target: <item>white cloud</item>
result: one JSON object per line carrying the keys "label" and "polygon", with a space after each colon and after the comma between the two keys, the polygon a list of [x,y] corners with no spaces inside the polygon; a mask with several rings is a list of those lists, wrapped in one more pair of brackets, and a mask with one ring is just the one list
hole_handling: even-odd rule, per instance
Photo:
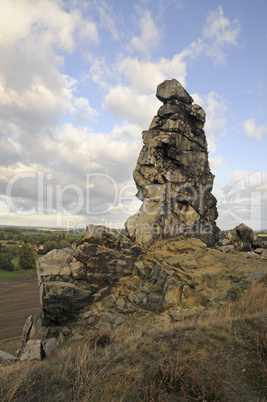
{"label": "white cloud", "polygon": [[215,92],[211,92],[202,98],[198,93],[191,94],[195,102],[203,107],[206,113],[206,121],[204,129],[207,137],[208,145],[209,152],[214,153],[217,148],[216,141],[218,137],[225,134],[226,130],[226,117],[227,105],[224,99]]}
{"label": "white cloud", "polygon": [[177,54],[171,59],[162,58],[156,62],[152,62],[129,57],[124,58],[120,58],[115,67],[116,73],[127,81],[128,85],[121,85],[111,86],[107,94],[103,103],[104,110],[110,110],[119,119],[138,123],[143,129],[147,129],[154,115],[161,104],[157,99],[155,95],[157,85],[166,79],[175,78],[185,86],[186,74],[186,64],[182,59],[181,55]]}
{"label": "white cloud", "polygon": [[[7,183],[12,177],[20,172],[33,172],[42,171],[46,173],[53,173],[57,183],[65,184],[70,183],[76,183],[82,186],[85,174],[90,172],[99,173],[106,173],[110,175],[117,181],[118,185],[129,179],[135,166],[137,156],[142,144],[141,133],[141,128],[136,124],[127,124],[123,125],[116,125],[111,132],[106,134],[91,132],[85,127],[76,127],[71,124],[64,124],[59,130],[57,134],[52,137],[48,135],[44,134],[42,138],[32,139],[31,143],[27,144],[28,149],[28,153],[32,155],[30,166],[28,163],[28,155],[17,145],[16,153],[18,154],[14,162],[0,168],[0,182]],[[13,147],[13,142],[11,142],[9,147]]]}
{"label": "white cloud", "polygon": [[74,103],[77,109],[85,113],[86,113],[87,116],[97,116],[98,114],[98,112],[92,108],[89,104],[89,103],[88,99],[84,98],[85,97],[81,97],[75,99]]}
{"label": "white cloud", "polygon": [[189,46],[185,47],[181,53],[185,59],[187,57],[194,60],[203,55],[205,55],[211,58],[215,64],[226,64],[226,52],[229,47],[237,46],[238,42],[237,41],[240,31],[240,26],[238,20],[231,22],[228,18],[224,17],[222,7],[220,6],[216,11],[212,11],[208,14],[205,25],[203,28],[202,35],[197,40],[192,42]]}
{"label": "white cloud", "polygon": [[206,133],[208,141],[209,149],[210,152],[216,152],[216,137],[225,133],[226,127],[226,122],[225,115],[227,107],[225,101],[217,94],[211,91],[205,98],[206,107],[205,108],[207,118],[205,128]]}
{"label": "white cloud", "polygon": [[[114,40],[118,40],[121,33],[119,33],[114,19],[114,16],[112,8],[104,1],[102,0],[97,0],[93,3],[96,8],[99,14],[99,19],[101,27],[106,29],[111,33]],[[118,20],[117,22],[116,20],[117,24],[119,24]]]}
{"label": "white cloud", "polygon": [[218,204],[219,215],[218,224],[223,229],[229,229],[243,222],[244,223],[255,230],[263,229],[267,227],[267,218],[265,205],[267,201],[267,177],[266,172],[259,170],[252,172],[237,171],[230,172],[228,176],[228,183],[221,186],[221,193]]}
{"label": "white cloud", "polygon": [[129,48],[134,51],[141,52],[143,55],[148,56],[151,50],[159,45],[160,38],[160,34],[153,20],[150,12],[148,10],[144,11],[140,11],[141,15],[140,22],[141,36],[134,36],[131,41]]}
{"label": "white cloud", "polygon": [[1,0],[0,28],[1,32],[0,41],[1,45],[9,46],[30,36],[37,36],[41,37],[42,41],[68,51],[72,51],[74,44],[74,35],[78,34],[94,42],[98,42],[98,33],[95,23],[87,19],[83,19],[80,10],[74,8],[68,12],[61,7],[59,2],[48,0],[38,0],[34,2],[27,0],[15,0],[9,1]]}
{"label": "white cloud", "polygon": [[[225,55],[224,51],[227,44],[236,45],[239,31],[239,27],[236,22],[232,23],[223,15],[223,11],[220,6],[217,10],[209,14],[203,32],[203,37],[198,39],[185,48],[179,53],[175,54],[171,59],[163,58],[154,61],[142,59],[135,57],[124,57],[121,54],[114,68],[114,74],[119,81],[123,81],[120,85],[110,86],[109,91],[105,98],[104,105],[105,110],[110,109],[115,116],[121,119],[135,120],[140,124],[144,123],[147,124],[152,115],[151,107],[148,106],[146,110],[142,109],[146,102],[145,95],[152,97],[155,92],[157,85],[166,79],[176,78],[182,85],[186,86],[187,64],[189,59],[195,59],[202,55],[207,55],[213,58],[217,62],[225,62]],[[219,132],[223,132],[226,122],[224,118],[226,107],[222,99],[216,93],[211,93],[205,98],[207,117],[206,130],[209,142],[209,149],[212,153],[216,150],[215,139]],[[131,47],[147,53],[151,46],[150,41],[153,37],[153,44],[157,43],[157,34],[150,35],[154,28],[149,25],[153,23],[150,12],[146,11],[141,20],[142,33],[140,37],[134,37],[131,42],[130,47]],[[103,77],[103,62],[100,68],[97,62],[96,75],[99,81],[99,76]],[[150,31],[146,30],[146,27],[150,27]],[[154,107],[155,102],[149,105]]]}
{"label": "white cloud", "polygon": [[89,59],[92,64],[90,68],[90,74],[86,75],[83,80],[91,80],[96,83],[101,87],[105,89],[108,89],[110,85],[108,83],[108,78],[112,77],[111,76],[111,72],[110,69],[107,65],[105,59],[105,57],[95,57],[91,56]]}
{"label": "white cloud", "polygon": [[214,171],[215,170],[223,164],[223,160],[224,161],[222,156],[218,156],[218,157],[209,158],[209,160],[211,171]]}
{"label": "white cloud", "polygon": [[244,131],[247,138],[251,138],[259,140],[262,140],[263,136],[263,135],[267,133],[267,126],[262,126],[256,127],[254,120],[255,119],[249,119],[245,121],[243,125]]}
{"label": "white cloud", "polygon": [[135,122],[145,129],[148,127],[157,110],[159,106],[159,102],[154,95],[144,95],[130,87],[126,86],[119,85],[111,89],[105,98],[103,105],[104,110],[111,110],[114,115],[122,120],[126,119],[130,122]]}
{"label": "white cloud", "polygon": [[237,39],[239,35],[240,31],[240,26],[237,20],[232,22],[224,16],[222,7],[220,5],[216,11],[211,11],[208,15],[206,20],[206,24],[203,29],[203,40],[205,43],[204,52],[208,55],[217,63],[225,63],[225,49],[230,45],[237,45]]}
{"label": "white cloud", "polygon": [[184,86],[187,72],[186,69],[186,63],[180,54],[177,54],[171,59],[162,58],[154,62],[128,57],[120,59],[117,64],[116,69],[121,75],[125,77],[132,87],[141,92],[155,92],[157,85],[166,79],[176,78]]}
{"label": "white cloud", "polygon": [[[73,93],[76,89],[77,81],[60,73],[59,69],[64,63],[63,53],[75,51],[77,44],[84,40],[89,44],[98,42],[98,31],[95,23],[88,18],[84,19],[79,9],[68,9],[60,1],[38,0],[34,2],[27,0],[15,0],[8,2],[0,0],[1,11],[0,16],[0,50],[1,54],[0,65],[0,106],[6,106],[0,110],[0,119],[3,136],[13,131],[21,133],[25,131],[26,135],[39,135],[41,131],[58,124],[62,112],[78,112],[75,104],[76,98]],[[86,110],[89,112],[89,102]]]}

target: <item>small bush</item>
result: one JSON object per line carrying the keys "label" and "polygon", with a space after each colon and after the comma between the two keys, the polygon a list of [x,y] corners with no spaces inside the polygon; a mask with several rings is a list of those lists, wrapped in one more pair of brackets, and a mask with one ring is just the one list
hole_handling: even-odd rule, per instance
{"label": "small bush", "polygon": [[113,341],[109,333],[107,332],[98,332],[94,334],[89,338],[88,342],[90,346],[91,347],[95,348],[100,347],[104,347],[111,344]]}
{"label": "small bush", "polygon": [[247,290],[248,286],[248,284],[233,283],[231,288],[229,292],[230,300],[235,301],[239,301],[243,295],[245,290]]}
{"label": "small bush", "polygon": [[26,270],[30,269],[34,269],[36,266],[36,254],[33,249],[31,245],[32,244],[26,243],[21,246],[21,248],[19,258],[19,265],[21,268],[22,269]]}
{"label": "small bush", "polygon": [[13,256],[9,253],[2,253],[4,254],[0,254],[0,269],[7,271],[13,271],[14,269],[14,265],[12,263]]}

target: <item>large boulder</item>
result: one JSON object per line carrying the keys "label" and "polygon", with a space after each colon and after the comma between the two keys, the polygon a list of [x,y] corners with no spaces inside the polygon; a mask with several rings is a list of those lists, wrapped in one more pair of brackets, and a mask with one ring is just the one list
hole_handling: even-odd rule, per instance
{"label": "large boulder", "polygon": [[157,91],[156,95],[158,99],[164,103],[167,103],[168,101],[177,100],[185,103],[192,104],[194,100],[193,99],[178,81],[174,79],[170,80],[167,80],[162,83],[157,87]]}
{"label": "large boulder", "polygon": [[174,79],[165,81],[157,87],[157,97],[163,102],[152,122],[148,131],[143,131],[143,141],[144,145],[140,153],[133,175],[138,190],[137,197],[143,202],[139,211],[126,221],[126,233],[130,238],[143,246],[148,246],[160,239],[183,235],[191,237],[197,236],[209,246],[214,246],[218,239],[219,230],[216,225],[215,221],[217,217],[216,199],[211,193],[214,177],[209,167],[206,137],[203,129],[206,118],[205,112],[200,106],[193,104],[193,100],[179,82]]}
{"label": "large boulder", "polygon": [[15,363],[18,359],[18,358],[9,353],[8,353],[4,351],[0,350],[0,362],[13,363]]}
{"label": "large boulder", "polygon": [[26,344],[24,348],[20,357],[20,361],[29,360],[42,360],[45,356],[43,349],[42,342],[41,340],[29,340]]}
{"label": "large boulder", "polygon": [[249,227],[242,223],[231,230],[226,234],[222,242],[223,246],[227,246],[232,245],[238,251],[250,251],[255,249],[262,248],[264,244],[261,238]]}
{"label": "large boulder", "polygon": [[40,288],[40,297],[43,323],[46,325],[63,325],[76,319],[82,309],[94,302],[95,298],[101,298],[110,293],[112,288],[121,276],[129,275],[138,256],[141,250],[140,246],[136,244],[118,232],[102,226],[89,225],[86,232],[82,237],[75,248],[59,250],[53,250],[38,260],[37,267],[38,280]]}

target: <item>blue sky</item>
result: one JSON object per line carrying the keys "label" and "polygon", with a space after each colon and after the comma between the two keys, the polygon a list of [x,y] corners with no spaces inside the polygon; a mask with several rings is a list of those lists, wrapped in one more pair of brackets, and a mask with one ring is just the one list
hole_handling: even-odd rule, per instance
{"label": "blue sky", "polygon": [[242,222],[257,230],[267,228],[267,164],[266,159],[267,137],[267,27],[266,23],[267,5],[265,0],[220,1],[174,0],[135,1],[73,0],[0,0],[0,207],[0,224],[9,225],[82,227],[85,223],[101,223],[120,228],[127,218],[138,210],[140,203],[134,196],[136,191],[132,175],[142,144],[142,131],[147,129],[160,104],[155,95],[157,85],[166,79],[177,78],[194,98],[207,112],[206,130],[211,168],[216,177],[213,192],[218,200],[219,217],[217,222],[220,229],[229,229]]}

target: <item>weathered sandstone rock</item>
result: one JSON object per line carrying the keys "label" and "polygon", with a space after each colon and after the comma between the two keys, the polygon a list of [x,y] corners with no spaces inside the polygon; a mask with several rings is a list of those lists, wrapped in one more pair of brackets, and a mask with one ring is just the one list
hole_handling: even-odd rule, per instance
{"label": "weathered sandstone rock", "polygon": [[138,256],[141,251],[140,246],[134,243],[124,236],[115,231],[102,226],[89,225],[86,232],[80,240],[76,248],[74,249],[53,250],[43,257],[38,260],[37,267],[38,280],[40,288],[40,297],[42,313],[42,318],[45,325],[63,325],[76,319],[82,309],[94,302],[94,300],[101,298],[109,294],[112,288],[122,275],[129,275]]}
{"label": "weathered sandstone rock", "polygon": [[148,131],[143,131],[143,141],[144,145],[140,153],[133,175],[138,191],[137,196],[143,203],[139,211],[126,222],[126,233],[131,239],[144,246],[148,246],[160,239],[183,235],[200,237],[208,246],[213,246],[218,239],[219,230],[215,223],[217,216],[216,199],[211,193],[214,177],[210,171],[205,133],[203,129],[206,118],[205,112],[199,105],[193,104],[193,100],[179,82],[174,79],[160,84],[157,89],[157,97],[163,102],[152,122]]}
{"label": "weathered sandstone rock", "polygon": [[26,344],[20,357],[20,361],[29,360],[41,360],[45,357],[44,353],[41,340],[29,340]]}
{"label": "weathered sandstone rock", "polygon": [[[38,260],[38,272],[42,303],[42,318],[31,315],[25,324],[24,329],[22,354],[31,339],[43,340],[42,347],[46,355],[50,346],[54,346],[65,341],[81,338],[86,330],[103,330],[113,331],[120,326],[125,326],[134,313],[144,317],[148,314],[167,315],[170,321],[178,321],[197,313],[208,307],[225,302],[231,297],[232,288],[237,285],[246,288],[254,281],[267,274],[267,256],[255,253],[248,259],[247,254],[238,252],[228,253],[208,248],[206,244],[197,238],[172,238],[158,241],[145,250],[117,232],[101,226],[90,226],[77,245],[69,250],[59,250],[55,253],[51,252]],[[66,288],[75,289],[74,296],[65,292]],[[78,277],[76,266],[79,261],[82,265]],[[52,260],[53,255],[58,263],[53,272],[51,268],[55,264]],[[83,299],[83,291],[89,296]],[[73,274],[72,267],[76,267]],[[70,272],[67,279],[66,272]]]}
{"label": "weathered sandstone rock", "polygon": [[249,227],[242,223],[233,229],[228,232],[222,242],[223,246],[233,246],[238,251],[249,251],[263,247],[263,242],[257,234]]}

